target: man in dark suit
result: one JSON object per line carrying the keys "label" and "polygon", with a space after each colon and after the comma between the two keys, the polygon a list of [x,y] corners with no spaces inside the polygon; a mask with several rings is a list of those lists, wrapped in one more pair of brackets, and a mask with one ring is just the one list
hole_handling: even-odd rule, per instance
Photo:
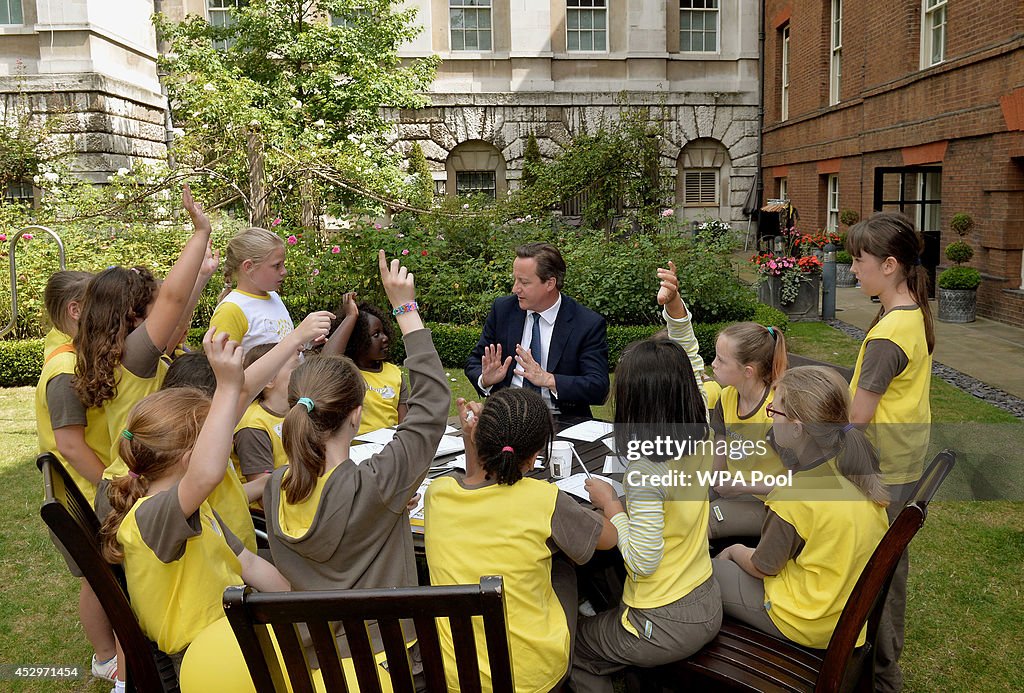
{"label": "man in dark suit", "polygon": [[590,405],[601,405],[609,392],[608,351],[605,320],[598,314],[561,293],[566,264],[558,250],[547,243],[532,243],[517,248],[513,269],[513,295],[495,300],[485,323],[481,338],[469,357],[465,372],[482,397],[504,387],[528,387],[539,391],[553,411],[569,416],[591,416]]}

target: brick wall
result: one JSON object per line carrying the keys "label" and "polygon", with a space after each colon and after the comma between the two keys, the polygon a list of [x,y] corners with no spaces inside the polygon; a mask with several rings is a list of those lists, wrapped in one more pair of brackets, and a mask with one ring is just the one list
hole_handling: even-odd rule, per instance
{"label": "brick wall", "polygon": [[[777,191],[771,168],[786,172],[790,198],[799,210],[802,228],[812,230],[824,226],[827,213],[821,162],[839,159],[840,209],[854,209],[864,218],[872,212],[874,168],[905,165],[905,148],[934,144],[941,161],[914,161],[942,166],[941,221],[943,250],[952,240],[948,220],[957,212],[971,213],[977,225],[969,240],[977,252],[972,263],[987,277],[979,294],[979,313],[1024,327],[1024,294],[1006,291],[1019,289],[1024,233],[1024,132],[1009,130],[1000,99],[1021,88],[1024,71],[1024,4],[1017,0],[992,0],[986,3],[948,3],[945,62],[920,70],[921,0],[866,0],[843,3],[843,44],[841,101],[828,106],[830,0],[766,0],[765,121],[762,158],[767,190]],[[788,120],[780,122],[780,28],[785,24],[790,30],[790,88]],[[922,156],[920,148],[906,154]]]}

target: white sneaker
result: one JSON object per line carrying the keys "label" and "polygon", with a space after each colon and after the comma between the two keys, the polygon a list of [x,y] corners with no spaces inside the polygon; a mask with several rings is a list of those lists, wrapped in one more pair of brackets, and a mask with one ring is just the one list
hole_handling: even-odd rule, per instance
{"label": "white sneaker", "polygon": [[112,656],[108,661],[100,663],[94,653],[91,663],[91,674],[95,677],[107,680],[111,682],[115,682],[118,664],[116,655]]}

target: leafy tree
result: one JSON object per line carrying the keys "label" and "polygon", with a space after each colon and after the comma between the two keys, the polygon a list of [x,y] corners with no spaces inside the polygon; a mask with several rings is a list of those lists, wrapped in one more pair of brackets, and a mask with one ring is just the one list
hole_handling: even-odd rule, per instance
{"label": "leafy tree", "polygon": [[[388,0],[253,0],[247,6],[233,11],[232,26],[214,27],[195,15],[176,25],[158,15],[154,20],[169,49],[161,60],[175,121],[183,130],[174,147],[175,158],[187,165],[208,170],[212,177],[213,198],[245,197],[249,178],[249,164],[246,155],[250,134],[257,126],[264,146],[268,204],[275,209],[297,211],[296,196],[350,204],[357,198],[336,195],[333,186],[309,177],[311,167],[329,168],[355,189],[369,189],[389,199],[407,196],[397,155],[390,150],[385,138],[389,125],[384,108],[417,108],[428,104],[425,93],[440,61],[434,57],[402,62],[397,50],[422,30],[415,22],[415,11]],[[332,25],[330,16],[346,18],[343,26]]]}
{"label": "leafy tree", "polygon": [[543,165],[543,161],[537,140],[533,132],[531,132],[524,149],[524,156],[522,180],[523,187],[530,187],[535,183],[539,175],[539,170]]}
{"label": "leafy tree", "polygon": [[410,200],[414,205],[427,210],[433,202],[434,188],[432,175],[419,142],[414,142],[409,153],[408,174],[415,177],[410,183],[415,189],[415,193],[410,196]]}

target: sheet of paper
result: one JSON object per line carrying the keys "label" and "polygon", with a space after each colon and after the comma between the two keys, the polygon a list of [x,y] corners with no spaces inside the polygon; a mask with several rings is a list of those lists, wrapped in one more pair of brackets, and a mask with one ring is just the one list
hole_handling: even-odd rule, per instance
{"label": "sheet of paper", "polygon": [[465,448],[463,439],[447,435],[443,435],[440,440],[437,450],[434,458],[451,454],[463,452]]}
{"label": "sheet of paper", "polygon": [[409,514],[411,522],[417,522],[422,525],[424,518],[425,497],[426,491],[432,480],[428,478],[423,481],[416,493],[420,496],[415,507],[411,510]]}
{"label": "sheet of paper", "polygon": [[373,443],[364,443],[359,445],[355,445],[350,448],[350,456],[354,463],[359,464],[368,459],[373,455],[379,453],[384,449],[384,445]]}
{"label": "sheet of paper", "polygon": [[450,425],[446,425],[445,432],[444,430],[444,435],[451,435],[457,433],[459,429],[456,428]]}
{"label": "sheet of paper", "polygon": [[609,455],[605,457],[602,473],[606,474],[619,473],[625,473],[627,464],[625,460],[618,456]]}
{"label": "sheet of paper", "polygon": [[593,442],[612,432],[614,424],[593,420],[577,424],[560,432],[556,437],[589,442]]}
{"label": "sheet of paper", "polygon": [[[588,477],[582,473],[578,473],[565,478],[553,482],[563,491],[588,502],[590,499],[585,487],[585,482]],[[611,484],[619,497],[623,495],[623,489],[620,483],[606,477],[592,473],[591,478],[602,480]]]}
{"label": "sheet of paper", "polygon": [[355,436],[354,440],[384,445],[390,442],[393,438],[396,432],[394,428],[384,428],[371,431]]}
{"label": "sheet of paper", "polygon": [[615,441],[614,437],[607,437],[602,440],[605,446],[609,448],[610,451],[614,453],[617,452]]}

